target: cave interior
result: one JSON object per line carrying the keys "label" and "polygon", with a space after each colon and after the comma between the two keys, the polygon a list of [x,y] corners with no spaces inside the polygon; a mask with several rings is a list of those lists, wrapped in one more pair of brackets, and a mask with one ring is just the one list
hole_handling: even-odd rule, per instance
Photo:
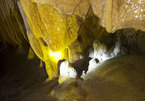
{"label": "cave interior", "polygon": [[0,101],[145,101],[145,0],[1,0],[0,3]]}

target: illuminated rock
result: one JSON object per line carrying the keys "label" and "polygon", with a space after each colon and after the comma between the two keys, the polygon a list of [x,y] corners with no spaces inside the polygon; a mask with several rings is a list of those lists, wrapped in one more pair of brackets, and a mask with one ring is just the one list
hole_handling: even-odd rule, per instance
{"label": "illuminated rock", "polygon": [[79,27],[77,23],[77,20],[75,15],[70,15],[62,14],[56,9],[51,6],[52,5],[46,4],[40,4],[39,2],[35,2],[31,0],[20,0],[20,2],[21,4],[28,21],[30,28],[32,32],[37,39],[42,38],[47,44],[52,51],[58,51],[62,50],[73,42],[77,38],[77,34]]}
{"label": "illuminated rock", "polygon": [[136,30],[139,29],[145,31],[145,1],[143,0],[91,0],[91,5],[93,9],[94,14],[98,16],[100,19],[100,24],[104,27],[106,27],[107,31],[110,32],[114,32],[118,29],[127,28],[135,28]]}
{"label": "illuminated rock", "polygon": [[[138,101],[144,101],[145,99],[144,92],[145,94],[144,82],[145,84],[144,78],[145,74],[144,70],[145,68],[144,57],[140,56],[124,56],[126,57],[121,57],[112,59],[105,62],[96,68],[93,73],[89,75],[83,80],[77,80],[71,79],[64,82],[54,89],[54,93],[53,96],[59,101],[98,101],[134,101],[135,98]],[[137,67],[139,66],[140,68]]]}
{"label": "illuminated rock", "polygon": [[86,15],[89,9],[90,5],[90,1],[88,0],[33,0],[33,2],[36,2],[38,4],[43,4],[48,5],[55,9],[61,14],[73,15],[74,14],[79,16],[85,18]]}
{"label": "illuminated rock", "polygon": [[[92,44],[93,40],[98,39],[105,33],[108,34],[105,29],[105,26],[108,32],[114,32],[118,29],[127,28],[131,28],[140,29],[145,31],[145,26],[144,22],[145,16],[144,12],[145,8],[144,4],[144,0],[137,0],[139,1],[133,0],[92,0],[77,0],[20,0],[20,3],[18,3],[19,9],[18,9],[16,0],[10,0],[12,1],[5,0],[1,0],[0,3],[0,33],[0,40],[9,42],[10,43],[20,45],[23,43],[24,37],[28,41],[31,47],[38,57],[46,63],[46,68],[51,79],[57,75],[57,61],[61,58],[66,58],[69,62],[73,63],[85,57],[85,52],[84,51],[88,45]],[[21,17],[22,15],[23,19],[25,25],[25,29],[23,24]],[[20,15],[18,10],[25,13]],[[54,53],[60,53],[64,55],[62,56],[56,54]],[[26,29],[26,32],[22,30]],[[101,23],[102,27],[99,25]]]}

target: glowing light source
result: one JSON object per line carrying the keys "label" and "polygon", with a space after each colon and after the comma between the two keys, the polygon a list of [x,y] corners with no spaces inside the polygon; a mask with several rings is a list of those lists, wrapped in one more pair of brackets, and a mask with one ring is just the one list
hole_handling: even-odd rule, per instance
{"label": "glowing light source", "polygon": [[54,52],[50,51],[50,53],[49,53],[51,57],[52,57],[57,61],[61,59],[62,57],[62,53],[60,52]]}

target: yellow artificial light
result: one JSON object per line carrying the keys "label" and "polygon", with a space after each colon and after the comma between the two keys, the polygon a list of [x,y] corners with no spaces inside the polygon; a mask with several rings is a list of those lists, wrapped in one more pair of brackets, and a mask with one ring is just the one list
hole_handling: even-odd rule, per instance
{"label": "yellow artificial light", "polygon": [[50,56],[52,57],[57,61],[61,59],[62,57],[62,53],[60,52],[54,52],[50,51]]}

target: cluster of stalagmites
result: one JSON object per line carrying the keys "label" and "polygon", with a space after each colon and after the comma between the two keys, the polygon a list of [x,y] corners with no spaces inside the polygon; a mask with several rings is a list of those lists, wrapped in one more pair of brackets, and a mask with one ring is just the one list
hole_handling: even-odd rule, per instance
{"label": "cluster of stalagmites", "polygon": [[[127,28],[133,28],[137,30],[139,29],[145,31],[145,0],[18,0],[20,1],[14,0],[0,0],[0,40],[4,42],[8,42],[12,44],[16,44],[24,47],[24,43],[27,42],[30,44],[31,48],[40,59],[46,63],[46,69],[50,79],[57,77],[57,61],[53,59],[50,55],[50,51],[56,52],[61,51],[63,58],[67,59],[70,63],[74,63],[82,58],[80,57],[85,57],[86,51],[85,51],[88,46],[92,44],[95,39],[99,40],[103,37],[110,35],[112,35],[106,32],[114,32],[118,29]],[[110,45],[113,43],[106,43]],[[135,31],[132,32],[135,33]]]}

